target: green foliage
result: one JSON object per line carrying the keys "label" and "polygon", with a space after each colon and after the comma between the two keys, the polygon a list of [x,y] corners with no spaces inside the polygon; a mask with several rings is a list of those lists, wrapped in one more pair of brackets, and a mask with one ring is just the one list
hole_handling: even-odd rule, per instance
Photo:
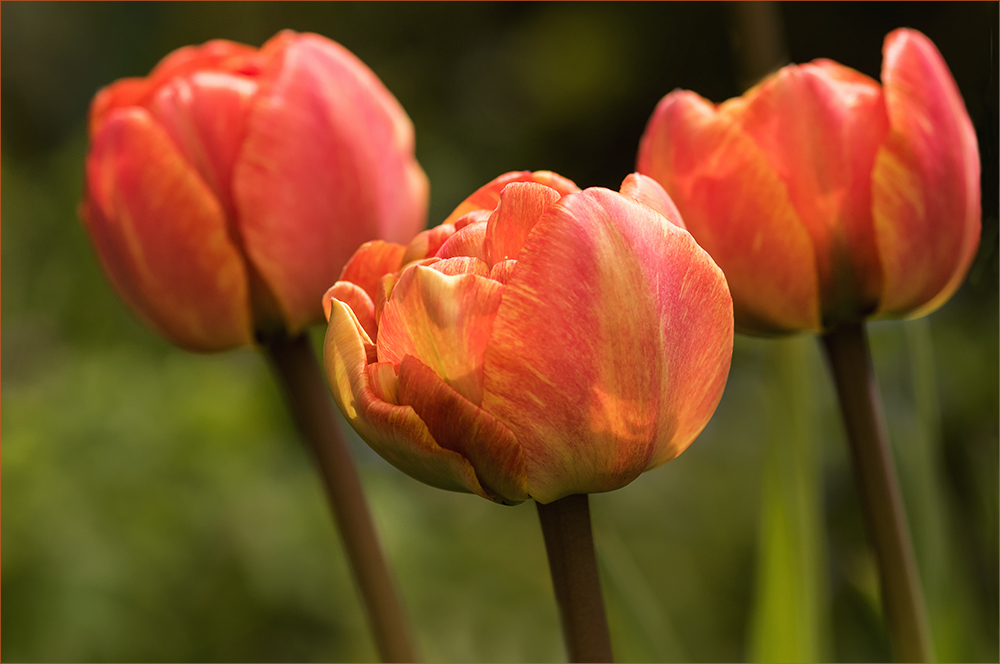
{"label": "green foliage", "polygon": [[814,379],[823,370],[816,356],[815,341],[806,335],[789,339],[767,340],[771,367],[768,394],[773,400],[768,410],[771,415],[771,430],[763,472],[756,596],[753,608],[749,648],[751,661],[813,662],[829,660],[828,597],[826,590],[826,541],[822,531],[822,490],[818,424]]}

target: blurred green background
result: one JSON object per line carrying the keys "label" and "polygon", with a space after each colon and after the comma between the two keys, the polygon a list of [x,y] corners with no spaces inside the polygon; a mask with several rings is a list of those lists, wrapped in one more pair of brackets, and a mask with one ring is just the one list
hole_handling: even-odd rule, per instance
{"label": "blurred green background", "polygon": [[[657,100],[675,87],[690,88],[717,102],[739,93],[740,34],[728,3],[625,3],[2,3],[2,12],[2,536],[2,657],[4,661],[193,661],[372,660],[375,655],[316,476],[295,434],[263,359],[253,349],[202,357],[175,350],[137,322],[117,299],[99,269],[75,210],[81,194],[87,106],[98,88],[122,76],[144,75],[171,49],[221,36],[258,45],[282,28],[319,32],[348,46],[378,74],[414,119],[418,157],[432,181],[430,224],[436,224],[473,189],[508,169],[552,169],[583,185],[617,187],[633,166],[638,139]],[[592,511],[616,654],[620,660],[879,660],[889,657],[877,589],[834,396],[814,338],[766,341],[740,337],[724,399],[704,434],[681,457],[616,492],[591,497]],[[918,27],[936,42],[956,77],[979,136],[983,165],[983,242],[967,282],[948,304],[924,320],[871,325],[874,356],[941,660],[998,661],[998,510],[997,3],[780,4],[778,12],[791,61],[830,57],[878,77],[883,36],[896,26]],[[427,660],[560,661],[564,655],[537,516],[531,503],[509,508],[425,487],[393,469],[352,437],[374,513]]]}

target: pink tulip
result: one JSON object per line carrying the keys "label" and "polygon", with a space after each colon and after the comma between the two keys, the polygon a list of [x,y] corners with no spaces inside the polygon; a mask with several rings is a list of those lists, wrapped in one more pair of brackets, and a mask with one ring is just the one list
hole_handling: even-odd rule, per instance
{"label": "pink tulip", "polygon": [[941,306],[960,285],[976,252],[980,231],[980,168],[976,136],[956,84],[936,47],[922,33],[900,28],[885,39],[881,85],[858,72],[826,59],[783,68],[743,95],[717,106],[689,91],[675,91],[665,97],[654,111],[640,146],[637,170],[656,179],[673,197],[692,234],[723,268],[732,291],[737,326],[742,332],[769,333],[826,329],[875,317],[921,316]]}
{"label": "pink tulip", "polygon": [[685,230],[669,197],[651,178],[630,174],[619,193],[597,187],[581,191],[571,182],[550,172],[504,174],[472,195],[442,225],[418,235],[407,247],[375,240],[360,247],[324,300],[330,318],[324,353],[328,378],[339,407],[356,430],[382,457],[419,480],[440,488],[472,492],[496,502],[513,503],[531,498],[545,504],[568,495],[613,490],[680,454],[705,426],[721,397],[731,358],[733,329],[732,304],[722,272]]}
{"label": "pink tulip", "polygon": [[399,104],[364,64],[341,46],[321,36],[284,31],[258,49],[220,39],[171,53],[145,78],[123,79],[100,91],[91,107],[86,193],[82,213],[107,274],[125,301],[145,320],[178,345],[193,350],[220,350],[252,343],[255,337],[283,331],[293,335],[322,319],[321,297],[359,245],[374,238],[406,242],[424,226],[428,183],[414,156],[413,126]]}

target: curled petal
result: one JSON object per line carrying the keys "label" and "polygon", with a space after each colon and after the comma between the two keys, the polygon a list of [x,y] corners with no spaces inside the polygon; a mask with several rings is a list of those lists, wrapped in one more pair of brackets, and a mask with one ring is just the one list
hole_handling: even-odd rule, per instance
{"label": "curled petal", "polygon": [[506,185],[500,195],[500,199],[487,224],[484,246],[487,262],[490,266],[508,259],[516,259],[524,241],[538,220],[562,196],[559,192],[547,186],[531,182],[516,182]]}
{"label": "curled petal", "polygon": [[[686,232],[668,223],[661,215],[630,198],[596,187],[565,198],[540,220],[522,248],[516,271],[506,287],[484,358],[482,407],[510,428],[522,446],[528,468],[528,493],[543,504],[569,494],[612,490],[628,483],[644,470],[679,453],[704,426],[719,400],[728,370],[732,339],[732,305],[720,270]],[[689,311],[693,300],[706,309],[703,315]],[[697,336],[675,350],[667,344]],[[674,383],[673,374],[689,379],[689,384]]]}
{"label": "curled petal", "polygon": [[374,302],[378,285],[383,276],[397,272],[401,269],[403,255],[406,250],[405,246],[380,240],[373,240],[363,244],[357,249],[340,274],[339,281],[349,281],[357,285],[365,291]]}
{"label": "curled petal", "polygon": [[246,270],[240,252],[230,238],[222,208],[202,180],[181,157],[164,131],[141,109],[130,108],[113,111],[94,140],[86,163],[88,199],[84,206],[84,218],[108,276],[126,302],[175,343],[187,349],[205,351],[226,349],[252,343],[253,337]]}
{"label": "curled petal", "polygon": [[467,225],[450,237],[439,249],[435,256],[440,258],[465,257],[474,257],[486,262],[486,256],[484,244],[486,236],[487,222],[478,222]]}
{"label": "curled petal", "polygon": [[315,35],[303,34],[286,38],[270,54],[270,60],[259,78],[259,91],[248,120],[246,141],[234,170],[233,191],[248,256],[277,298],[292,334],[323,317],[319,296],[335,281],[356,247],[374,236],[393,242],[408,241],[424,224],[427,199],[427,182],[414,158],[412,125],[396,101],[367,67],[343,47]]}
{"label": "curled petal", "polygon": [[650,177],[637,173],[632,173],[625,177],[619,192],[652,208],[658,212],[674,225],[682,229],[686,228],[682,218],[673,201],[660,184]]}
{"label": "curled petal", "polygon": [[383,309],[378,329],[378,359],[399,365],[405,355],[412,355],[434,370],[446,382],[477,406],[482,398],[482,358],[504,287],[496,281],[471,274],[449,276],[425,266],[414,266],[404,270],[392,291],[392,297]]}
{"label": "curled petal", "polygon": [[[412,407],[396,405],[378,397],[370,386],[365,349],[365,334],[348,306],[334,299],[332,303],[330,321],[324,343],[324,361],[330,388],[341,411],[354,429],[371,447],[391,464],[424,483],[447,490],[471,492],[492,500],[480,484],[470,462],[461,455],[438,445]],[[386,369],[375,369],[371,372],[382,380]]]}
{"label": "curled petal", "polygon": [[[390,297],[394,287],[399,278],[399,273],[390,273],[385,275],[379,280],[374,301],[374,308],[376,323],[377,326],[380,321],[385,305]],[[430,266],[442,261],[436,257],[418,261],[413,264],[417,265]]]}
{"label": "curled petal", "polygon": [[483,488],[498,502],[513,504],[527,499],[525,461],[519,445],[510,430],[491,415],[472,403],[447,384],[432,370],[413,356],[407,355],[402,360],[399,367],[398,392],[400,403],[411,406],[425,424],[437,443],[443,448],[455,451],[470,461]]}
{"label": "curled petal", "polygon": [[882,79],[891,133],[878,155],[872,177],[875,231],[885,279],[878,313],[886,315],[923,315],[939,307],[961,284],[976,252],[980,233],[980,164],[976,135],[956,84],[936,47],[919,31],[900,29],[889,34],[885,40]]}
{"label": "curled petal", "polygon": [[442,224],[436,227],[418,233],[408,245],[400,263],[405,266],[411,262],[435,256],[440,248],[457,230],[453,225]]}
{"label": "curled petal", "polygon": [[462,202],[443,223],[450,224],[472,211],[479,210],[493,211],[500,199],[500,192],[509,184],[515,182],[534,182],[554,189],[562,195],[566,195],[580,191],[578,187],[571,181],[555,173],[547,171],[519,171],[504,174],[496,178],[479,189]]}
{"label": "curled petal", "polygon": [[487,210],[474,210],[459,218],[453,223],[456,231],[460,230],[466,226],[475,223],[488,221],[491,211]]}
{"label": "curled petal", "polygon": [[360,324],[371,339],[375,339],[377,335],[377,328],[373,302],[366,292],[354,283],[346,281],[339,281],[328,290],[324,297],[323,303],[325,316],[329,320],[331,306],[334,299],[338,300],[348,305],[354,313]]}
{"label": "curled petal", "polygon": [[687,228],[724,271],[732,291],[738,329],[751,332],[772,333],[821,328],[817,271],[811,239],[791,204],[786,189],[755,144],[724,114],[716,111],[713,105],[692,92],[675,91],[659,102],[640,143],[637,170],[657,180],[670,195],[684,219]]}
{"label": "curled petal", "polygon": [[381,320],[382,313],[387,302],[398,279],[398,273],[385,274],[380,280],[376,292],[376,296],[374,302],[374,311],[377,327]]}

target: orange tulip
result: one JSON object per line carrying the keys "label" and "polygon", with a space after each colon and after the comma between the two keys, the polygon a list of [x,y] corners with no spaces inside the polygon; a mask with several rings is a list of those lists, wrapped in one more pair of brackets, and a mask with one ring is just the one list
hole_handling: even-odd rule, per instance
{"label": "orange tulip", "polygon": [[725,271],[733,295],[737,329],[753,333],[778,333],[802,330],[823,330],[872,317],[922,316],[942,305],[960,285],[976,252],[980,230],[980,169],[976,136],[956,84],[936,47],[922,33],[900,28],[885,38],[881,85],[858,72],[828,60],[782,68],[742,96],[717,106],[689,91],[673,91],[658,104],[641,141],[637,170],[656,179],[673,197],[691,233]]}
{"label": "orange tulip", "polygon": [[613,490],[681,453],[705,426],[721,397],[731,358],[733,329],[732,303],[722,272],[686,231],[668,195],[649,177],[630,175],[619,193],[598,187],[581,191],[571,182],[553,173],[507,173],[470,196],[443,224],[417,236],[408,247],[379,241],[363,244],[324,299],[330,321],[324,349],[327,375],[337,403],[356,431],[384,458],[419,480],[444,489],[469,491],[498,502],[515,503],[530,498],[545,504],[568,495]]}
{"label": "orange tulip", "polygon": [[178,345],[193,350],[220,350],[252,343],[256,335],[285,331],[292,335],[323,319],[321,297],[360,243],[376,238],[406,242],[424,226],[428,183],[414,156],[413,126],[399,104],[364,64],[341,46],[321,36],[284,31],[258,49],[220,39],[171,53],[145,78],[122,79],[102,90],[92,104],[89,123],[91,146],[86,165],[87,184],[82,213],[105,270],[122,297],[142,318]]}

